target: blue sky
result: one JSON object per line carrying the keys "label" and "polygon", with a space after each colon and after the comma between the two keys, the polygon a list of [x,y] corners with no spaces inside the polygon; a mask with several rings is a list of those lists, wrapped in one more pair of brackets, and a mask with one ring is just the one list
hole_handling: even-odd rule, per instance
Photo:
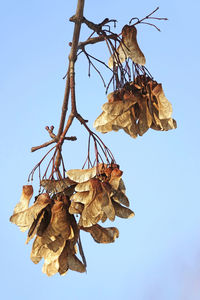
{"label": "blue sky", "polygon": [[[23,185],[27,183],[27,176],[46,150],[30,153],[30,148],[50,139],[43,127],[53,125],[58,129],[65,84],[62,78],[66,72],[68,55],[70,49],[68,45],[72,38],[73,26],[67,19],[75,13],[76,1],[31,0],[27,1],[8,0],[1,3],[0,18],[1,44],[1,71],[0,88],[2,145],[0,149],[2,159],[1,164],[2,187],[1,244],[2,269],[1,276],[3,298],[7,300],[24,299],[71,299],[76,300],[85,299],[190,300],[200,299],[200,263],[199,172],[200,165],[199,152],[199,118],[200,102],[198,89],[199,85],[199,1],[140,1],[98,1],[86,0],[84,16],[97,24],[106,17],[118,19],[118,32],[133,17],[143,17],[160,5],[157,16],[169,18],[167,22],[154,21],[162,31],[156,31],[152,26],[138,25],[138,42],[146,57],[147,67],[157,81],[162,83],[165,94],[173,106],[173,117],[177,120],[178,129],[168,132],[158,132],[150,130],[142,137],[134,140],[120,131],[100,136],[111,150],[124,173],[123,177],[126,185],[128,197],[136,216],[129,220],[120,219],[112,225],[117,226],[121,236],[111,245],[98,245],[86,234],[82,234],[82,241],[88,264],[87,274],[78,274],[70,271],[64,278],[57,275],[49,278],[41,272],[42,265],[34,265],[29,258],[31,245],[25,246],[26,235],[8,221],[15,205],[19,199]],[[97,74],[92,69],[91,78],[87,77],[88,66],[85,57],[80,57],[76,65],[77,108],[91,126],[101,111],[101,106],[106,100],[105,91]],[[64,154],[67,168],[81,168],[87,151],[86,133],[76,120],[68,133],[77,136],[78,142],[64,144]],[[109,55],[104,45],[88,46],[89,52],[107,62]],[[81,40],[86,39],[90,32],[83,26],[81,32]],[[34,190],[37,191],[37,179]],[[109,75],[106,70],[105,78]]]}

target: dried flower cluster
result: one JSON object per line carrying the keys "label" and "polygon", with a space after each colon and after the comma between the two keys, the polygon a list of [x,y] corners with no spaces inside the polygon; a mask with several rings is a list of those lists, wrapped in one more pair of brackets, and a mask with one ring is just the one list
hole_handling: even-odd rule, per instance
{"label": "dried flower cluster", "polygon": [[[97,223],[100,221],[105,222],[108,217],[113,222],[115,217],[128,218],[132,217],[134,214],[130,209],[121,205],[129,206],[129,201],[125,194],[125,187],[121,177],[123,172],[116,165],[99,164],[98,166],[90,169],[80,170],[69,170],[67,173],[69,177],[63,180],[42,180],[41,184],[49,193],[43,193],[37,196],[33,205],[29,207],[29,203],[33,193],[33,189],[31,185],[23,186],[22,194],[19,202],[16,206],[10,220],[18,226],[22,232],[28,230],[27,244],[35,236],[32,248],[31,255],[31,260],[36,264],[40,262],[43,257],[44,263],[42,271],[50,277],[58,272],[62,275],[66,274],[68,269],[79,272],[85,272],[86,268],[85,259],[81,248],[80,253],[84,262],[81,262],[77,256],[77,243],[80,248],[79,240],[80,237],[79,232],[83,230],[90,233],[94,240],[98,243],[109,243],[114,242],[119,235],[118,229],[114,227],[103,228]],[[77,223],[75,215],[80,214],[79,222]]]}
{"label": "dried flower cluster", "polygon": [[132,137],[135,138],[139,135],[141,136],[150,128],[157,130],[164,131],[176,128],[176,121],[171,118],[172,112],[172,106],[165,96],[161,84],[158,83],[150,78],[143,75],[138,75],[135,80],[124,85],[124,87],[111,93],[107,97],[109,101],[102,106],[103,111],[94,123],[94,126],[97,131],[104,133],[111,131],[117,131],[121,128]]}

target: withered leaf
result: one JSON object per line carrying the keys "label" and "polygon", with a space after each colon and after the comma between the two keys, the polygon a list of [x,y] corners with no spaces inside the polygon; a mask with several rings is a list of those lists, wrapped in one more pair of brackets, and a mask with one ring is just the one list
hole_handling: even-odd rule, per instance
{"label": "withered leaf", "polygon": [[48,194],[44,193],[46,194],[40,194],[37,199],[35,203],[29,208],[21,212],[19,212],[11,216],[10,221],[18,226],[19,226],[20,230],[22,231],[26,231],[31,226],[33,222],[41,211],[44,208],[49,204],[51,203],[51,199],[50,199]]}
{"label": "withered leaf", "polygon": [[90,233],[94,240],[98,243],[111,243],[115,241],[115,239],[119,237],[119,232],[117,228],[115,227],[111,227],[105,228],[97,224],[90,227],[86,227],[88,228],[81,227],[81,229],[85,231]]}

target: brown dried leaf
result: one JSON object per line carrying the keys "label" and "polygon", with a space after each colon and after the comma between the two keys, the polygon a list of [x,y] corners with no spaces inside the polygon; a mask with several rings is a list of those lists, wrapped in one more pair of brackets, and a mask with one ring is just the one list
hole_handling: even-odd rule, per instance
{"label": "brown dried leaf", "polygon": [[22,192],[19,203],[18,202],[14,209],[13,214],[15,214],[22,211],[27,209],[29,207],[29,203],[31,198],[33,194],[33,189],[32,185],[24,185],[22,189]]}
{"label": "brown dried leaf", "polygon": [[21,231],[25,231],[30,227],[41,211],[43,209],[49,204],[51,203],[51,200],[48,194],[44,193],[46,194],[40,194],[37,199],[35,203],[29,208],[21,212],[19,212],[11,216],[10,221],[18,226],[20,226],[19,227]]}
{"label": "brown dried leaf", "polygon": [[[133,25],[131,26],[125,25],[122,30],[122,40],[119,46],[116,51],[118,54],[120,62],[122,63],[129,57],[131,58],[133,62],[139,64],[144,65],[146,61],[144,55],[138,45],[137,40],[137,30],[135,26]],[[109,68],[113,68],[113,59],[116,65],[117,65],[116,57],[114,56],[117,54],[113,54],[110,58],[108,64]]]}
{"label": "brown dried leaf", "polygon": [[96,224],[91,227],[86,227],[88,228],[81,227],[81,229],[85,231],[90,233],[94,240],[98,243],[111,243],[115,241],[115,239],[119,237],[119,232],[117,228],[115,227],[110,227],[106,228],[99,226],[101,225]]}
{"label": "brown dried leaf", "polygon": [[134,212],[130,209],[121,205],[118,203],[114,201],[112,201],[113,206],[115,211],[116,216],[120,217],[121,218],[130,218],[134,216]]}

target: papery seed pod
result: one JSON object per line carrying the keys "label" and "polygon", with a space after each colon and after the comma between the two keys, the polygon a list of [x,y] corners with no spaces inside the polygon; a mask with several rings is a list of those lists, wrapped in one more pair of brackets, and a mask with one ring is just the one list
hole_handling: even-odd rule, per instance
{"label": "papery seed pod", "polygon": [[105,244],[109,243],[113,243],[115,240],[115,239],[119,237],[119,232],[117,228],[115,227],[111,227],[105,228],[97,224],[90,227],[86,227],[88,228],[81,227],[81,229],[85,231],[90,233],[94,240],[98,243],[105,243]]}
{"label": "papery seed pod", "polygon": [[115,53],[111,56],[109,60],[108,65],[112,69],[115,62],[115,65],[118,65],[118,59],[122,64],[127,58],[131,58],[133,62],[142,65],[146,64],[146,60],[144,55],[138,45],[137,40],[137,30],[135,26],[134,25],[128,26],[130,25],[125,25],[122,30],[122,40]]}
{"label": "papery seed pod", "polygon": [[19,203],[15,206],[13,213],[14,214],[15,214],[24,210],[28,208],[29,207],[29,203],[31,198],[33,194],[33,189],[32,185],[24,185],[22,189],[22,192]]}
{"label": "papery seed pod", "polygon": [[15,214],[10,217],[10,221],[18,226],[20,226],[19,227],[21,231],[25,231],[30,228],[32,224],[37,217],[40,212],[48,205],[51,203],[51,200],[48,194],[44,193],[45,194],[40,194],[37,198],[36,202],[29,208]]}

